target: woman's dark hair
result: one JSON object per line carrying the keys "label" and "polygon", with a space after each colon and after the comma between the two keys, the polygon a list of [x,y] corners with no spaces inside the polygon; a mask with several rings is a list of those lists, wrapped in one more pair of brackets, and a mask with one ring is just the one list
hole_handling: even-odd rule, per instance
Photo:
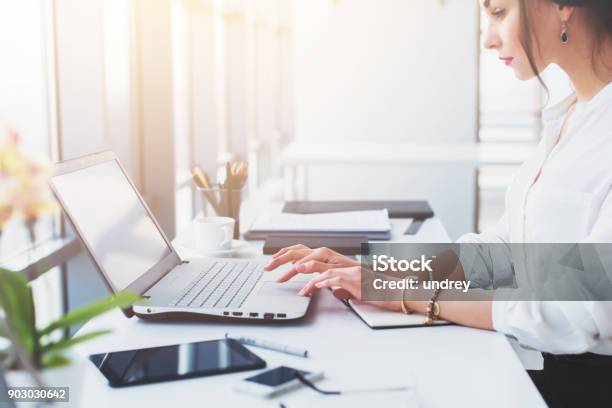
{"label": "woman's dark hair", "polygon": [[[551,1],[561,6],[575,6],[584,9],[587,13],[590,24],[593,28],[596,40],[596,45],[593,50],[593,62],[595,59],[596,55],[601,53],[601,48],[606,40],[612,38],[612,0],[543,0],[546,1]],[[548,89],[542,79],[539,73],[535,62],[534,53],[534,42],[532,36],[532,29],[530,23],[530,9],[527,3],[535,0],[520,0],[522,44],[525,50],[530,65],[533,71],[544,88]]]}

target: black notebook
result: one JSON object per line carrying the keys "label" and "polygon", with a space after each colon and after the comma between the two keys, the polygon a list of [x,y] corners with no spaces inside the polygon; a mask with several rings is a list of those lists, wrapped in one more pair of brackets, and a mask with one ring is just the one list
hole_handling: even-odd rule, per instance
{"label": "black notebook", "polygon": [[283,248],[299,244],[312,248],[327,247],[341,254],[349,256],[361,254],[361,245],[368,242],[368,236],[346,236],[327,234],[315,236],[310,237],[301,235],[271,235],[267,236],[263,250],[264,255],[271,255]]}
{"label": "black notebook", "polygon": [[432,209],[427,201],[287,201],[283,208],[283,212],[302,214],[325,213],[351,211],[358,211],[377,210],[387,208],[390,218],[412,218],[421,220],[433,217],[434,213]]}
{"label": "black notebook", "polygon": [[391,239],[391,231],[373,232],[362,231],[341,233],[343,232],[317,232],[275,231],[247,231],[244,235],[244,239],[249,240],[266,240],[269,236],[273,235],[277,237],[290,237],[294,238],[298,236],[305,238],[324,238],[328,236],[336,238],[341,237],[360,237],[364,236],[369,240],[386,241]]}

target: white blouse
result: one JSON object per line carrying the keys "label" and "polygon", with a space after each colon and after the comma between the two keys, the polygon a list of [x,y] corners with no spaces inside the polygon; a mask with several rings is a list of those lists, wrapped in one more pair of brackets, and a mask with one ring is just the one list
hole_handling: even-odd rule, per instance
{"label": "white blouse", "polygon": [[[559,104],[543,112],[544,131],[542,140],[531,157],[521,166],[506,195],[506,212],[494,227],[480,234],[466,234],[458,240],[463,243],[548,243],[565,242],[612,243],[612,82],[589,102],[577,102],[574,94]],[[498,300],[494,298],[492,316],[494,329],[515,338],[523,345],[541,351],[559,354],[574,354],[588,352],[612,355],[612,302],[598,301],[528,301]],[[497,282],[516,282],[517,286],[534,278],[536,268],[527,261],[506,256],[507,265],[500,265],[498,253],[495,266],[490,262],[492,254],[479,254],[479,266],[466,269],[466,279],[479,283],[483,286]],[[556,145],[567,112],[575,102],[576,107],[567,124],[565,133]]]}

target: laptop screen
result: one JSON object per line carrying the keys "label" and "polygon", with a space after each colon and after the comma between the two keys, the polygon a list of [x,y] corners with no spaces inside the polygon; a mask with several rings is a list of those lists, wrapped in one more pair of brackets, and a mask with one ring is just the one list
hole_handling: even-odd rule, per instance
{"label": "laptop screen", "polygon": [[53,177],[51,183],[65,210],[114,290],[121,291],[127,287],[170,253],[171,249],[144,207],[136,192],[116,160],[112,160]]}

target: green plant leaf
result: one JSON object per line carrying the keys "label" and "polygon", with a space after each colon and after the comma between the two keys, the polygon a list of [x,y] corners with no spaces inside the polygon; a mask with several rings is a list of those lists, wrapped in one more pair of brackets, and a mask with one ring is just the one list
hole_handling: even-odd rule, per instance
{"label": "green plant leaf", "polygon": [[130,306],[142,298],[138,295],[126,292],[122,292],[114,296],[110,296],[106,298],[68,313],[39,331],[38,335],[41,337],[49,334],[58,329],[69,327],[78,324],[83,323],[91,319],[117,307],[126,307]]}
{"label": "green plant leaf", "polygon": [[37,333],[35,327],[35,315],[31,289],[25,278],[21,273],[9,271],[5,269],[0,269],[0,306],[3,310],[5,315],[5,319],[10,325],[22,346],[29,356],[32,356],[37,344]]}
{"label": "green plant leaf", "polygon": [[59,341],[50,343],[44,346],[42,350],[43,353],[55,352],[69,348],[75,345],[92,339],[103,335],[111,333],[111,330],[101,330],[79,336],[61,340]]}
{"label": "green plant leaf", "polygon": [[70,359],[62,355],[58,354],[49,353],[42,356],[42,367],[47,368],[56,368],[65,366],[70,364]]}

